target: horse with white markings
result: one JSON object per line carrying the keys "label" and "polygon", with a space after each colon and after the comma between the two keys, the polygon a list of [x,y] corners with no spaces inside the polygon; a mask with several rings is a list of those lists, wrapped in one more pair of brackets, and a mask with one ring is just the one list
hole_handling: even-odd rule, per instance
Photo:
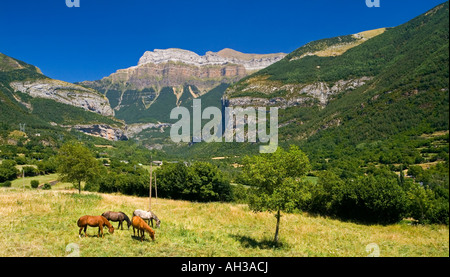
{"label": "horse with white markings", "polygon": [[143,220],[147,220],[149,225],[151,221],[151,225],[153,228],[153,220],[157,221],[156,222],[156,228],[159,228],[160,226],[161,221],[158,218],[154,213],[150,211],[146,211],[138,209],[133,212],[133,216],[138,216],[142,218]]}

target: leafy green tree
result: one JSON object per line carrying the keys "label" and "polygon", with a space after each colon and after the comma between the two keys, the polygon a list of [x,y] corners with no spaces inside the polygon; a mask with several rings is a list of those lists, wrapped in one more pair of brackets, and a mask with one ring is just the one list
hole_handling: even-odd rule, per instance
{"label": "leafy green tree", "polygon": [[35,176],[39,175],[39,170],[36,168],[32,166],[24,166],[22,169],[24,174],[26,177]]}
{"label": "leafy green tree", "polygon": [[194,201],[208,202],[209,201],[232,201],[232,190],[229,181],[216,166],[206,162],[196,162],[191,166],[187,166],[181,162],[176,163],[164,163],[164,165],[156,170],[154,176],[157,175],[158,185],[158,193],[160,196],[175,199],[182,199]]}
{"label": "leafy green tree", "polygon": [[158,191],[159,196],[165,197],[173,199],[184,199],[185,195],[189,194],[188,185],[188,180],[189,176],[188,169],[183,162],[176,163],[165,163],[159,168],[154,172],[157,177]]}
{"label": "leafy green tree", "polygon": [[249,191],[249,206],[254,211],[269,211],[276,212],[275,216],[277,220],[274,239],[274,243],[278,243],[281,211],[293,211],[298,205],[298,201],[309,199],[308,193],[305,194],[303,189],[302,180],[311,168],[308,157],[296,146],[291,146],[288,152],[279,147],[276,152],[269,154],[262,154],[255,156],[244,158],[243,177],[251,187]]}
{"label": "leafy green tree", "polygon": [[59,174],[59,178],[61,181],[68,182],[72,183],[79,191],[81,194],[81,182],[83,181],[87,182],[92,181],[97,177],[100,171],[100,166],[89,149],[78,143],[71,143],[69,142],[62,146],[60,150],[57,158],[57,162],[58,166],[57,171]]}
{"label": "leafy green tree", "polygon": [[191,196],[193,200],[202,201],[231,201],[232,198],[231,193],[232,195],[230,184],[228,180],[224,176],[220,170],[215,166],[207,162],[195,162],[189,169],[189,176],[190,176],[188,184],[189,195]]}
{"label": "leafy green tree", "polygon": [[11,160],[4,160],[0,166],[0,183],[7,181],[14,180],[17,176],[19,174],[19,170],[15,167],[16,163],[15,161]]}

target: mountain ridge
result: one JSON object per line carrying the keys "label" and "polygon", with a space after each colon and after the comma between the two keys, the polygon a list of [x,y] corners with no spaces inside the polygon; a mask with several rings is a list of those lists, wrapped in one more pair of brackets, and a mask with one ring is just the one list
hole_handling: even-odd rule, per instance
{"label": "mountain ridge", "polygon": [[118,117],[130,123],[148,123],[167,122],[168,116],[154,111],[160,111],[182,105],[188,105],[192,99],[205,95],[223,84],[230,84],[238,81],[254,71],[267,66],[285,57],[285,53],[265,54],[246,54],[232,49],[226,48],[216,53],[208,51],[205,55],[201,56],[191,51],[176,48],[158,49],[145,52],[136,66],[118,70],[110,75],[96,81],[85,81],[78,84],[101,91],[109,100]]}
{"label": "mountain ridge", "polygon": [[219,65],[230,64],[235,64],[244,66],[247,71],[253,71],[261,69],[283,58],[288,54],[283,53],[267,54],[247,54],[228,48],[226,48],[216,53],[216,52],[209,51],[203,56],[199,55],[194,52],[187,50],[175,48],[170,48],[168,49],[154,49],[154,51],[146,51],[140,59],[139,58],[138,66],[150,63],[154,64],[165,63],[171,61],[180,62],[197,66]]}

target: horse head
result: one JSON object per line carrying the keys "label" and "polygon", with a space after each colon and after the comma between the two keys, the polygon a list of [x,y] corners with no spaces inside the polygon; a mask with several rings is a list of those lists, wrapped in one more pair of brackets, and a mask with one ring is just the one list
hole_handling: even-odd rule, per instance
{"label": "horse head", "polygon": [[108,227],[108,230],[110,234],[113,234],[114,232],[114,227],[111,225],[112,226]]}

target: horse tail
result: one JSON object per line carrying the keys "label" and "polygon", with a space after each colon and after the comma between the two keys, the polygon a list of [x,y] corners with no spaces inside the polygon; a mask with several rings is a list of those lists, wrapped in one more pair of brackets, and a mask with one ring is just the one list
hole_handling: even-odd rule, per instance
{"label": "horse tail", "polygon": [[79,218],[77,222],[77,226],[80,227],[84,227],[86,224],[86,216],[83,216]]}

